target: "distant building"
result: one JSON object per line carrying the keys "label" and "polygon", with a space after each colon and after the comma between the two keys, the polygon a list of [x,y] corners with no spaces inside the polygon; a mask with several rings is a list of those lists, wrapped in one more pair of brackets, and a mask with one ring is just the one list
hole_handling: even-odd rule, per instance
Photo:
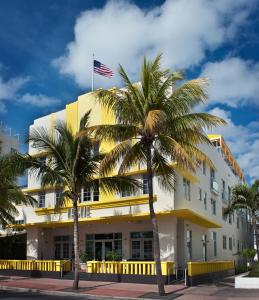
{"label": "distant building", "polygon": [[15,136],[13,136],[9,130],[4,130],[4,127],[0,125],[0,144],[1,154],[7,154],[13,151],[15,151],[19,150],[19,139]]}

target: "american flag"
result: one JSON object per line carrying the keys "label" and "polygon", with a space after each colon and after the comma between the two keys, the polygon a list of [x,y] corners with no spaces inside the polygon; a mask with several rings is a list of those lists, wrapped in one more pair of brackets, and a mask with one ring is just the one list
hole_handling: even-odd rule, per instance
{"label": "american flag", "polygon": [[100,75],[107,77],[112,77],[113,75],[113,73],[111,69],[105,65],[100,62],[96,60],[94,60],[94,72]]}

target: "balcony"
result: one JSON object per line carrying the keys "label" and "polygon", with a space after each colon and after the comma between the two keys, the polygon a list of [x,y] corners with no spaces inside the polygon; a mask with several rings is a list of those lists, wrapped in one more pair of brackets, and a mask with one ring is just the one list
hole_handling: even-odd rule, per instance
{"label": "balcony", "polygon": [[214,195],[218,196],[219,194],[219,188],[218,183],[214,180],[212,181],[211,182],[211,191]]}

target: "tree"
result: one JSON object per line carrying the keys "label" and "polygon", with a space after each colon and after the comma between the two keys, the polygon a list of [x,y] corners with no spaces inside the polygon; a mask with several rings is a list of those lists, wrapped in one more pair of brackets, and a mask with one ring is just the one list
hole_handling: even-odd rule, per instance
{"label": "tree", "polygon": [[259,258],[259,242],[257,234],[257,224],[259,209],[259,180],[255,180],[255,181],[250,187],[246,184],[239,184],[234,187],[232,191],[232,199],[231,203],[227,209],[225,210],[225,214],[227,215],[233,213],[234,211],[238,211],[244,209],[250,213],[251,214],[252,224],[253,229],[254,241],[256,245],[256,248],[257,258]]}
{"label": "tree", "polygon": [[0,157],[0,223],[4,228],[8,224],[14,223],[15,217],[18,213],[16,206],[21,204],[26,205],[33,205],[35,202],[33,198],[29,196],[24,194],[20,188],[17,183],[17,179],[22,173],[15,165],[15,154],[7,154]]}
{"label": "tree", "polygon": [[74,276],[73,289],[78,289],[79,281],[79,239],[78,216],[78,202],[80,198],[81,188],[84,187],[91,190],[99,190],[99,188],[108,193],[113,192],[119,192],[123,190],[134,191],[138,183],[123,176],[118,176],[102,178],[99,177],[99,165],[103,155],[95,151],[98,141],[94,140],[90,135],[80,135],[80,129],[89,127],[89,121],[90,111],[88,111],[81,120],[79,129],[77,133],[73,134],[71,129],[61,122],[54,127],[54,131],[51,133],[40,127],[32,130],[28,140],[37,150],[46,154],[47,161],[45,162],[38,158],[27,155],[21,157],[22,164],[32,172],[41,182],[42,187],[50,186],[61,191],[61,195],[56,205],[56,210],[66,205],[67,198],[72,202],[73,212],[74,236]]}
{"label": "tree", "polygon": [[153,61],[144,60],[140,75],[141,79],[140,83],[132,83],[121,65],[119,69],[119,73],[125,86],[123,89],[100,90],[96,91],[97,97],[103,106],[114,112],[118,124],[94,126],[90,129],[95,133],[96,138],[116,141],[117,145],[107,154],[101,164],[101,174],[107,175],[119,164],[118,174],[123,174],[128,171],[131,166],[141,163],[146,164],[146,172],[148,181],[150,217],[153,231],[154,247],[154,256],[159,294],[165,294],[161,271],[160,251],[157,220],[153,204],[153,180],[155,173],[162,188],[171,191],[174,187],[175,172],[172,163],[177,163],[178,167],[187,170],[195,170],[196,164],[196,159],[206,160],[209,164],[213,164],[198,147],[199,143],[211,144],[204,130],[225,123],[223,120],[207,113],[192,113],[194,106],[203,103],[206,99],[205,87],[207,83],[207,79],[199,78],[179,84],[185,78],[181,72],[171,72],[167,70],[162,70],[160,64],[162,55],[158,55]]}

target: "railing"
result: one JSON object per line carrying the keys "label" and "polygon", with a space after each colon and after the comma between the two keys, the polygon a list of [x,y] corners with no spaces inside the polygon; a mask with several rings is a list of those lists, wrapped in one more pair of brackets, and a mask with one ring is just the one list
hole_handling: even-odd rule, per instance
{"label": "railing", "polygon": [[[87,273],[95,273],[116,274],[120,274],[143,275],[155,275],[156,273],[155,266],[155,262],[151,261],[152,262],[140,261],[121,261],[117,262],[109,261],[87,261]],[[169,275],[174,274],[174,262],[161,262],[162,275]]]}
{"label": "railing", "polygon": [[223,271],[227,270],[234,269],[234,261],[211,261],[207,262],[188,262],[187,264],[187,268],[188,276],[194,276],[196,275],[210,273]]}
{"label": "railing", "polygon": [[71,262],[69,261],[55,260],[0,260],[0,269],[17,270],[28,270],[32,271],[36,270],[41,271],[70,271],[71,269]]}

